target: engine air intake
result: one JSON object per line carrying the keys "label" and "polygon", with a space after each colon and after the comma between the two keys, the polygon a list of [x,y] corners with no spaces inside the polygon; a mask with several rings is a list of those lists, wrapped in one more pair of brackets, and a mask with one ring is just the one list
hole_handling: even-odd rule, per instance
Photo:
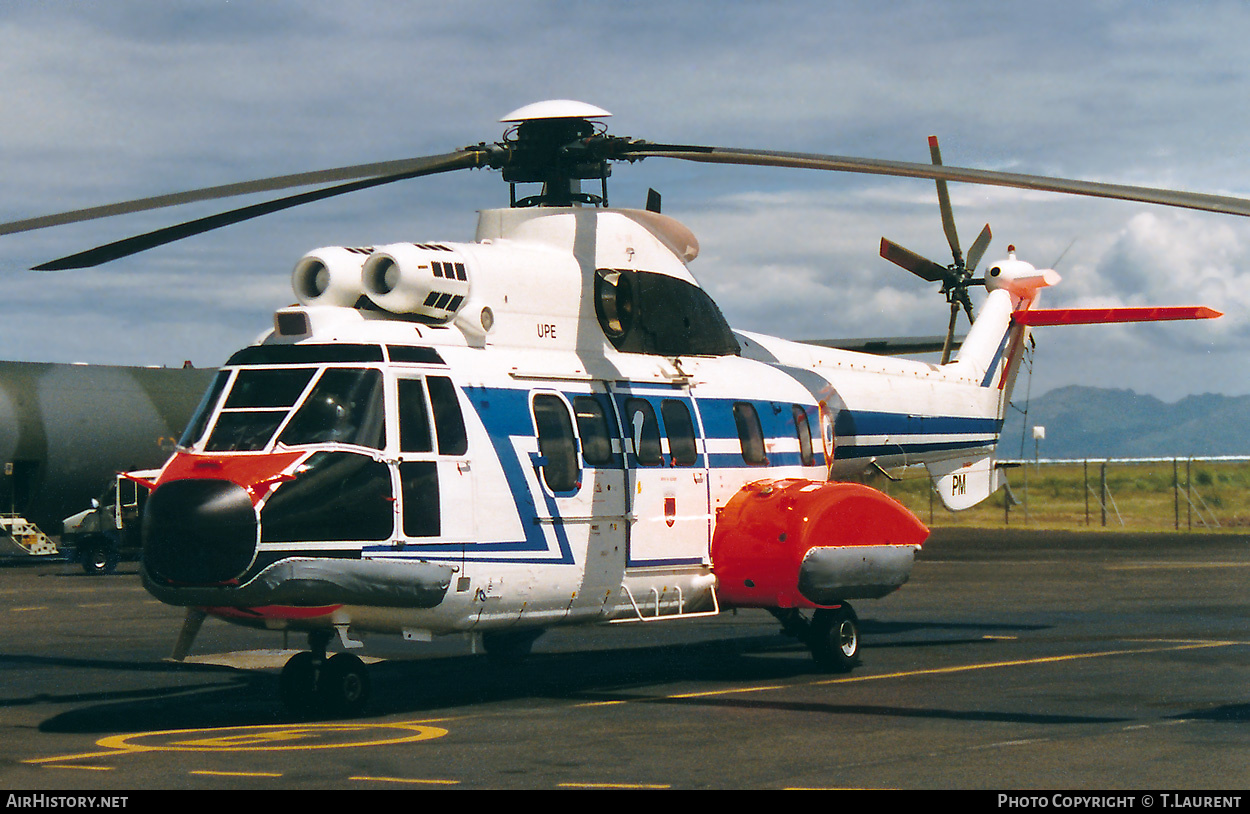
{"label": "engine air intake", "polygon": [[380,247],[369,256],[362,267],[361,278],[364,293],[376,306],[393,313],[415,314],[442,321],[452,318],[467,298],[470,290],[469,271],[465,260],[448,247],[423,244],[401,243]]}

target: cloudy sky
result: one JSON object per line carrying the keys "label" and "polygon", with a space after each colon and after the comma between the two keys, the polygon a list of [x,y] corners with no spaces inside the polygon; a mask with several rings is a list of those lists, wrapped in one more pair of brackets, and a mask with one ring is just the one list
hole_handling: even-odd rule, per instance
{"label": "cloudy sky", "polygon": [[[119,0],[104,3],[10,0],[0,21],[0,221],[257,177],[435,153],[501,137],[500,117],[528,102],[574,98],[611,110],[610,131],[651,140],[928,161],[927,135],[939,135],[946,164],[1250,196],[1250,6],[1242,2],[765,2],[379,2]],[[477,209],[506,205],[507,187],[491,171],[471,171],[359,193],[239,225],[87,271],[35,273],[30,266],[82,249],[228,207],[209,203],[0,238],[0,359],[213,366],[268,327],[273,309],[290,303],[289,270],[306,250],[323,245],[472,239]],[[932,182],[776,169],[718,167],[654,159],[614,168],[613,204],[642,206],[648,186],[663,192],[665,211],[693,228],[703,248],[692,268],[735,326],[795,338],[934,334],[944,331],[948,309],[938,291],[877,256],[882,235],[945,264],[949,259]],[[995,233],[990,259],[1016,244],[1020,257],[1064,275],[1046,305],[1208,304],[1227,313],[1220,321],[1188,324],[1040,329],[1029,390],[1035,395],[1068,383],[1129,388],[1173,401],[1189,393],[1250,394],[1250,223],[1246,219],[1050,194],[953,185],[955,212],[965,248],[986,221]]]}

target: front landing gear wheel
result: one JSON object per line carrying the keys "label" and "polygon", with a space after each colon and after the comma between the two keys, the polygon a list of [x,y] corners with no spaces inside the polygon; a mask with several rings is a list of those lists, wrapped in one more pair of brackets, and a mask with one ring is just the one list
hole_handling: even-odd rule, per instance
{"label": "front landing gear wheel", "polygon": [[342,653],[329,657],[326,650],[331,634],[321,629],[309,634],[310,651],[297,653],[289,659],[280,674],[280,695],[283,705],[291,714],[299,716],[322,715],[349,717],[362,713],[371,695],[371,685],[366,665],[355,655]]}
{"label": "front landing gear wheel", "polygon": [[844,604],[837,608],[824,608],[816,610],[811,623],[809,645],[814,659],[821,668],[833,672],[847,672],[859,663],[859,636],[857,616],[849,605]]}
{"label": "front landing gear wheel", "polygon": [[324,665],[316,662],[313,653],[305,651],[297,653],[288,660],[280,673],[280,697],[284,707],[291,713],[302,716],[310,714],[317,706],[317,689],[320,670]]}
{"label": "front landing gear wheel", "polygon": [[324,665],[317,688],[324,710],[332,715],[351,717],[362,713],[371,695],[370,679],[365,665],[357,656],[347,653],[340,653],[329,659]]}

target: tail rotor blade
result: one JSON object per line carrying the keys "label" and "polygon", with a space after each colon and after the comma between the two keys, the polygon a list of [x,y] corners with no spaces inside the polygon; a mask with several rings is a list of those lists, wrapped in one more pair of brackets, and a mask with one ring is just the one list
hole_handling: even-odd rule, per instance
{"label": "tail rotor blade", "polygon": [[970,271],[976,268],[989,245],[992,239],[991,228],[987,223],[970,248],[967,257],[967,269]]}
{"label": "tail rotor blade", "polygon": [[[936,182],[943,227],[951,249],[956,266],[963,266],[964,262],[956,229],[946,181],[939,178]],[[941,166],[942,162],[937,137],[929,136],[929,143],[932,162],[935,166]]]}
{"label": "tail rotor blade", "polygon": [[880,252],[882,257],[930,282],[938,282],[944,280],[947,274],[948,269],[882,237]]}

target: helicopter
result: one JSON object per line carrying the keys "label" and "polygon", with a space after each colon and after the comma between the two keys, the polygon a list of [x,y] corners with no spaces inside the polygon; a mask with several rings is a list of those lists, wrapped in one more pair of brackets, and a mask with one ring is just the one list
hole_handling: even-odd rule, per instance
{"label": "helicopter", "polygon": [[[168,461],[144,481],[151,489],[142,520],[144,587],[162,602],[189,609],[174,655],[182,659],[207,615],[254,628],[306,632],[310,647],[288,660],[279,677],[282,701],[296,714],[354,715],[363,710],[372,691],[358,636],[389,633],[416,642],[469,633],[490,657],[509,663],[526,655],[542,631],[555,625],[675,622],[742,608],[765,609],[808,646],[819,668],[845,672],[860,662],[857,601],[885,598],[906,583],[930,530],[901,504],[857,478],[874,470],[923,464],[945,506],[955,511],[979,504],[1003,484],[993,453],[1023,354],[1034,326],[1216,317],[1210,308],[1043,309],[1038,300],[1060,277],[1007,253],[977,274],[992,238],[988,224],[962,252],[945,184],[952,181],[1044,190],[1250,215],[1250,200],[944,166],[933,138],[930,164],[651,142],[609,134],[603,108],[566,99],[522,107],[504,117],[504,137],[438,155],[270,178],[0,224],[0,234],[234,195],[334,184],[136,236],[37,266],[41,271],[88,267],[286,208],[392,182],[473,168],[498,169],[509,188],[509,207],[480,211],[474,240],[318,247],[298,260],[291,275],[297,304],[275,311],[272,329],[220,367]],[[650,194],[644,210],[609,206],[608,181],[613,163],[656,159],[897,175],[935,181],[953,263],[944,266],[882,238],[881,256],[940,288],[951,309],[937,364],[735,331],[691,272],[699,240]],[[960,313],[972,320],[965,338],[954,340]],[[986,299],[974,315],[971,287],[984,287]]]}

